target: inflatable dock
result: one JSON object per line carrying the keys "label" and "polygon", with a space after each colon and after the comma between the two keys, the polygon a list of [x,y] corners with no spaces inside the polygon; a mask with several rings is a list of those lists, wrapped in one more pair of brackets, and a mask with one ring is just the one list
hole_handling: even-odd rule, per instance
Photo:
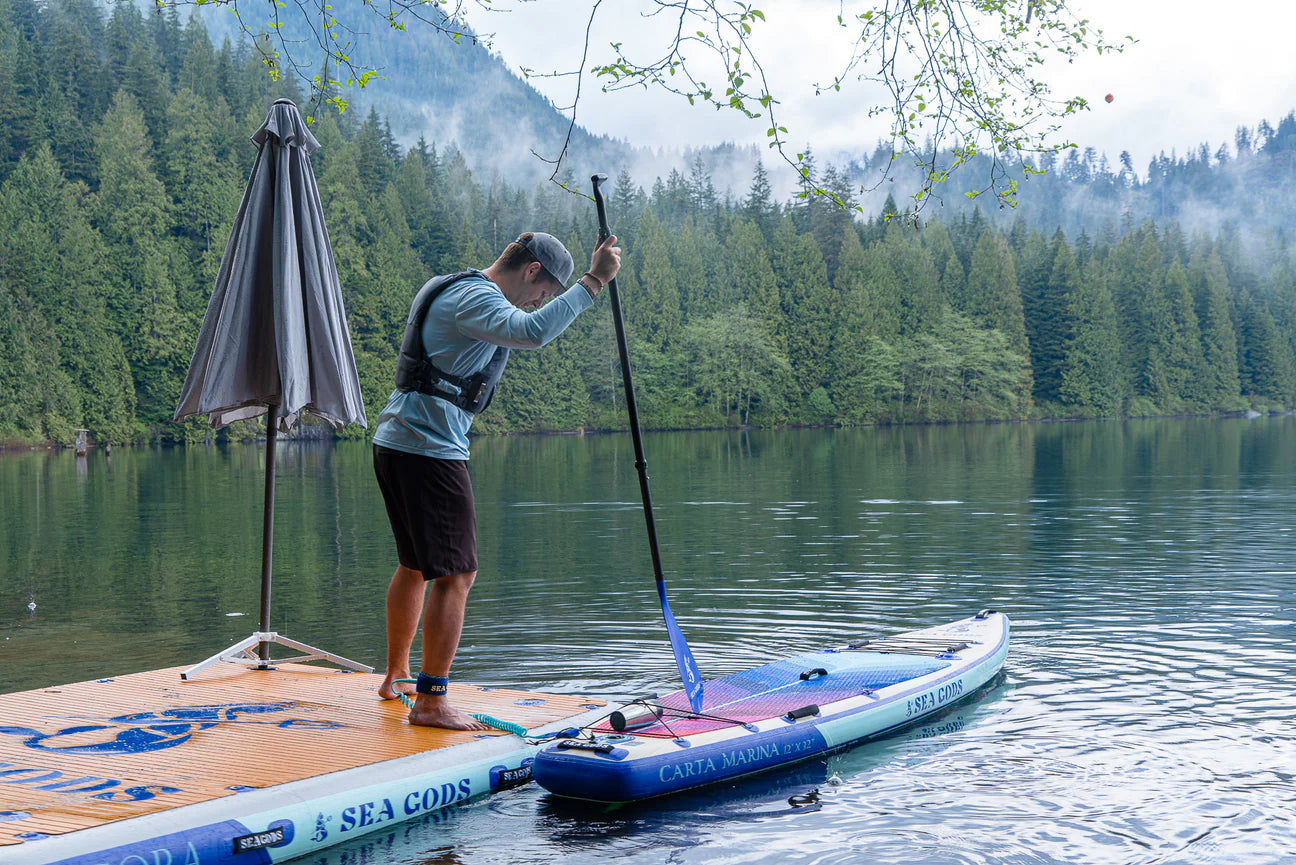
{"label": "inflatable dock", "polygon": [[181,681],[181,667],[0,695],[0,862],[4,865],[184,865],[274,863],[301,856],[381,828],[526,782],[539,737],[578,727],[606,714],[602,703],[586,698],[452,684],[450,694],[457,707],[519,724],[535,739],[525,740],[511,733],[451,731],[410,726],[400,702],[377,700],[378,675],[297,664],[283,664],[269,671],[220,664],[194,681]]}

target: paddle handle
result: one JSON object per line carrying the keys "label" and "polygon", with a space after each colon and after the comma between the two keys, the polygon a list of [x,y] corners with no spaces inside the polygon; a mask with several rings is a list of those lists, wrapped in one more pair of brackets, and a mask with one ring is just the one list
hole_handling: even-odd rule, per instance
{"label": "paddle handle", "polygon": [[[617,282],[614,276],[608,284],[614,321],[624,388],[635,455],[635,466],[637,470],[655,579],[660,583],[664,582],[653,508],[645,458],[629,355]],[[601,183],[606,180],[606,175],[594,174],[591,179],[599,224],[598,244],[602,244],[610,235],[604,200],[600,188]]]}

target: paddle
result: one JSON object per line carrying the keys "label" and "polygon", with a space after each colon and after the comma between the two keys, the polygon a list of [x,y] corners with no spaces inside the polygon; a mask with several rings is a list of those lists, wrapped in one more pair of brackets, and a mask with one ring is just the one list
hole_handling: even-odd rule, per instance
{"label": "paddle", "polygon": [[[653,567],[662,611],[675,660],[693,712],[700,712],[702,707],[703,684],[697,664],[669,606],[661,563],[641,434],[637,410],[627,343],[616,278],[613,278],[608,285],[613,313],[627,406],[631,429]],[[591,178],[599,223],[599,245],[610,235],[605,208],[600,186],[608,177],[604,174],[595,174]]]}

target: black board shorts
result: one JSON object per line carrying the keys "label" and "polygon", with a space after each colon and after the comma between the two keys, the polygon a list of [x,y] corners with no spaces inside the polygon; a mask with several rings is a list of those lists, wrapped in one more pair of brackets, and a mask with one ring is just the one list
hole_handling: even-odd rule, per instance
{"label": "black board shorts", "polygon": [[425,580],[456,574],[474,572],[478,569],[474,498],[466,461],[441,459],[408,453],[374,445],[374,469],[385,503],[396,544],[399,561],[403,566],[421,572]]}

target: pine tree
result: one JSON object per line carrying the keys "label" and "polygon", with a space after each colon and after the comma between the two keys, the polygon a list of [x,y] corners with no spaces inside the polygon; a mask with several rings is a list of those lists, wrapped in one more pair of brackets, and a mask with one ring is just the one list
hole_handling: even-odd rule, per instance
{"label": "pine tree", "polygon": [[961,309],[966,290],[966,268],[960,259],[954,246],[950,232],[939,222],[928,224],[921,233],[922,243],[931,256],[940,279],[940,294],[947,298],[955,309]]}
{"label": "pine tree", "polygon": [[[782,327],[778,284],[768,256],[767,246],[758,226],[743,219],[735,219],[732,223],[729,238],[724,250],[728,276],[724,281],[724,296],[744,304],[748,316],[760,322],[763,329],[779,352],[785,351],[786,335]],[[721,310],[734,305],[731,301],[721,304]]]}
{"label": "pine tree", "polygon": [[918,233],[897,221],[887,227],[885,238],[880,247],[888,257],[902,290],[900,296],[900,334],[910,336],[933,328],[939,320],[948,301],[942,294],[939,277],[930,252],[922,247]]}
{"label": "pine tree", "polygon": [[845,175],[834,166],[829,166],[823,177],[823,190],[830,194],[826,197],[816,196],[824,199],[821,206],[813,209],[810,224],[812,233],[821,250],[830,279],[834,277],[841,255],[841,246],[844,230],[854,224],[855,202],[852,188]]}
{"label": "pine tree", "polygon": [[632,225],[638,220],[642,206],[640,199],[642,191],[635,183],[626,166],[623,165],[615,180],[615,185],[609,200],[613,212],[617,214],[618,221],[626,225]]}
{"label": "pine tree", "polygon": [[22,155],[35,144],[47,138],[48,133],[41,110],[41,92],[45,76],[42,59],[22,32],[10,22],[9,2],[0,0],[0,180],[4,179]]}
{"label": "pine tree", "polygon": [[1067,347],[1075,339],[1074,326],[1070,314],[1071,299],[1078,289],[1080,275],[1070,246],[1059,228],[1050,247],[1053,265],[1039,301],[1038,310],[1041,317],[1030,341],[1034,378],[1034,396],[1040,402],[1056,402],[1062,399],[1062,387]]}
{"label": "pine tree", "polygon": [[95,201],[96,222],[109,250],[109,310],[117,332],[121,334],[134,379],[141,417],[148,423],[169,421],[184,374],[194,336],[178,312],[176,284],[171,271],[174,251],[171,241],[170,200],[162,183],[157,177],[150,159],[154,149],[135,98],[121,90],[101,123],[94,130],[101,182]]}
{"label": "pine tree", "polygon": [[668,239],[665,228],[651,209],[644,213],[636,227],[635,261],[638,290],[633,298],[627,295],[625,312],[628,322],[633,326],[637,337],[648,341],[658,348],[666,348],[678,334],[681,323],[679,292],[675,272],[670,259]]}
{"label": "pine tree", "polygon": [[1239,291],[1235,298],[1238,320],[1239,374],[1243,395],[1253,404],[1264,406],[1274,402],[1282,406],[1291,406],[1294,397],[1290,389],[1296,363],[1288,343],[1282,336],[1268,310],[1262,302],[1247,291]]}
{"label": "pine tree", "polygon": [[691,317],[711,314],[715,311],[714,290],[708,275],[708,270],[704,248],[704,238],[711,236],[699,229],[694,219],[690,215],[669,237],[670,264],[676,277],[682,321]]}
{"label": "pine tree", "polygon": [[1164,289],[1172,321],[1172,341],[1167,350],[1171,386],[1181,410],[1199,410],[1207,405],[1207,395],[1204,388],[1206,373],[1200,331],[1187,273],[1177,257],[1170,264],[1165,280]]}
{"label": "pine tree", "polygon": [[1062,403],[1087,415],[1111,416],[1119,413],[1122,402],[1122,387],[1115,305],[1100,263],[1091,259],[1069,298],[1067,315],[1073,325],[1065,349],[1058,395]]}
{"label": "pine tree", "polygon": [[772,187],[762,161],[758,158],[749,190],[737,212],[744,218],[758,225],[768,241],[772,241],[775,233],[780,224],[780,208],[773,195]]}
{"label": "pine tree", "polygon": [[963,307],[954,304],[956,309],[970,316],[979,326],[997,330],[1004,335],[1008,348],[1028,361],[1023,382],[1024,391],[1019,400],[1026,408],[1033,390],[1032,353],[1027,336],[1023,302],[1010,247],[1005,238],[996,232],[988,230],[982,233],[971,256],[971,264],[967,276]]}
{"label": "pine tree", "polygon": [[63,178],[48,143],[42,143],[22,159],[0,190],[0,280],[22,285],[42,317],[51,324],[60,366],[75,387],[75,394],[61,403],[70,411],[78,401],[82,409],[78,416],[65,416],[56,410],[60,423],[89,428],[95,436],[121,441],[131,438],[136,400],[130,372],[119,337],[109,329],[103,297],[106,282],[103,243],[89,222],[79,197]]}
{"label": "pine tree", "polygon": [[58,342],[49,323],[40,310],[21,289],[12,292],[0,278],[0,441],[38,442],[44,440],[70,442],[75,422],[82,416],[82,407],[74,385],[60,365]]}
{"label": "pine tree", "polygon": [[1158,411],[1177,411],[1175,393],[1168,364],[1171,347],[1174,340],[1172,311],[1165,295],[1161,248],[1156,234],[1150,227],[1144,233],[1135,265],[1133,289],[1137,292],[1137,305],[1133,310],[1138,326],[1134,339],[1139,375],[1136,379],[1136,392],[1150,399]]}
{"label": "pine tree", "polygon": [[[807,400],[816,387],[827,384],[830,378],[829,358],[834,314],[832,293],[825,264],[817,244],[809,236],[797,234],[791,219],[780,220],[771,249],[771,262],[780,296],[781,317],[787,338],[787,355],[803,398]],[[849,226],[843,230],[854,233],[854,228]]]}
{"label": "pine tree", "polygon": [[1196,251],[1190,263],[1190,279],[1196,287],[1196,293],[1201,299],[1201,334],[1203,357],[1202,395],[1207,407],[1216,410],[1233,410],[1241,408],[1236,335],[1229,308],[1230,291],[1222,262],[1217,252],[1213,251],[1206,258]]}
{"label": "pine tree", "polygon": [[167,110],[167,135],[163,149],[165,185],[174,197],[176,222],[181,234],[190,239],[190,254],[193,259],[212,251],[216,232],[221,224],[230,223],[236,215],[241,193],[238,176],[231,172],[229,164],[220,160],[217,144],[218,130],[228,129],[232,124],[224,100],[219,98],[212,104],[185,88],[175,96]]}
{"label": "pine tree", "polygon": [[718,196],[711,175],[702,156],[702,152],[698,151],[690,167],[690,173],[688,183],[688,198],[691,211],[696,214],[699,218],[706,219],[713,217],[718,206]]}

